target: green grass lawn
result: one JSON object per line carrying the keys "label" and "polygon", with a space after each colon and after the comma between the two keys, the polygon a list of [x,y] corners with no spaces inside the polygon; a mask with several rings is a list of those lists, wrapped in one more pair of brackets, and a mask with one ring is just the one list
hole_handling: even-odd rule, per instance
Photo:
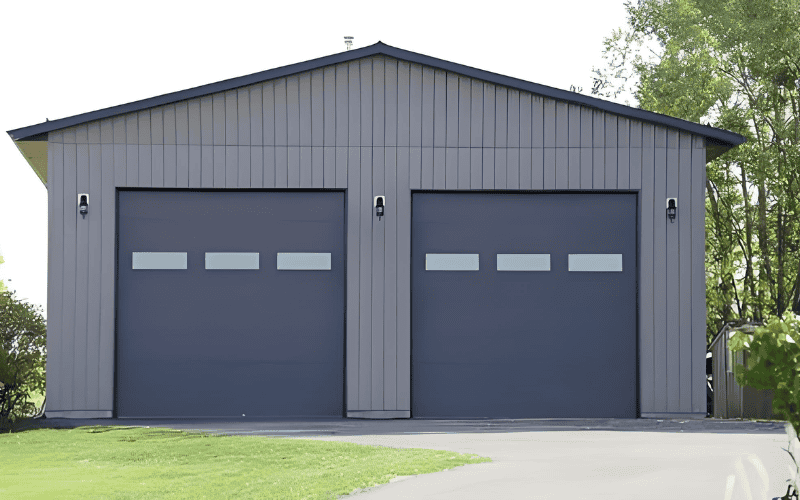
{"label": "green grass lawn", "polygon": [[349,493],[356,489],[384,483],[397,476],[434,472],[466,464],[486,462],[488,458],[443,451],[416,449],[399,449],[334,442],[255,436],[220,436],[158,428],[106,427],[96,426],[68,430],[38,429],[10,434],[0,434],[0,498],[16,499],[169,498],[233,498],[326,499]]}

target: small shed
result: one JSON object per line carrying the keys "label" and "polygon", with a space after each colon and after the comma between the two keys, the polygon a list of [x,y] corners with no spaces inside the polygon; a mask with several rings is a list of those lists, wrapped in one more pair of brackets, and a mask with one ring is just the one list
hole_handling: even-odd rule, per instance
{"label": "small shed", "polygon": [[738,326],[734,323],[727,323],[712,342],[709,348],[712,354],[712,381],[714,392],[714,404],[713,417],[718,418],[748,418],[771,419],[776,418],[772,410],[773,390],[760,390],[749,387],[742,387],[736,382],[733,369],[736,364],[746,364],[749,355],[747,351],[732,352],[729,348],[729,339],[738,331],[752,332],[761,323],[748,323]]}

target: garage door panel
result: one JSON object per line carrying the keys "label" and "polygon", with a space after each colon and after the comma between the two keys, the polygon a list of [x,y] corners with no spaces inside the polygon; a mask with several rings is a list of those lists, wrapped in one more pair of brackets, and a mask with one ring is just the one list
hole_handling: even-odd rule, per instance
{"label": "garage door panel", "polygon": [[[201,365],[193,361],[175,363],[143,362],[140,388],[164,385],[164,378],[170,379],[170,383],[161,389],[162,396],[155,400],[151,391],[143,390],[127,394],[127,404],[133,405],[144,414],[152,416],[205,415],[210,406],[225,406],[229,411],[229,416],[240,416],[244,413],[249,416],[285,416],[311,414],[320,410],[335,414],[341,410],[341,399],[336,397],[337,391],[328,385],[318,383],[317,377],[310,377],[305,366],[300,364],[282,365],[258,362],[248,363],[213,360]],[[268,384],[248,384],[249,391],[243,396],[240,392],[231,389],[242,385],[242,380],[269,380]],[[340,367],[326,366],[328,377],[340,377]]]}
{"label": "garage door panel", "polygon": [[[415,416],[446,417],[566,417],[635,416],[636,354],[636,269],[636,195],[580,194],[552,194],[418,193],[413,196],[412,243],[412,411]],[[425,252],[457,253],[479,252],[480,271],[424,271]],[[623,272],[568,272],[568,254],[623,254]],[[497,271],[497,254],[549,254],[550,271]]]}
{"label": "garage door panel", "polygon": [[[344,194],[323,192],[120,192],[117,409],[119,416],[236,416],[244,413],[254,416],[340,416],[343,410],[344,276]],[[130,254],[135,251],[187,251],[187,270],[136,270],[130,268]],[[276,265],[278,251],[330,252],[331,271],[279,271]],[[206,252],[258,252],[258,269],[206,269]]]}

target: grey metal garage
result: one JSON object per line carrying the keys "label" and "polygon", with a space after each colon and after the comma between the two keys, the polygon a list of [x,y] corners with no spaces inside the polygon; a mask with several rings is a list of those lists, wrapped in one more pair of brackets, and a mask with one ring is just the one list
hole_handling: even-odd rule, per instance
{"label": "grey metal garage", "polygon": [[[734,133],[476,69],[377,43],[368,47],[8,132],[48,188],[49,210],[47,416],[94,417],[149,415],[198,416],[255,412],[262,415],[329,414],[337,404],[341,415],[358,418],[405,418],[415,416],[516,417],[577,416],[703,417],[705,413],[705,359],[704,191],[706,162],[745,140]],[[205,329],[198,341],[209,376],[201,382],[164,364],[158,371],[169,382],[154,400],[136,395],[143,388],[141,364],[156,336],[194,324]],[[304,209],[313,195],[336,201],[343,222],[333,222],[310,246],[283,251],[275,245],[317,215]],[[141,265],[183,265],[183,255],[152,256],[147,252],[186,253],[186,270],[165,269],[160,289],[170,290],[151,323],[128,323],[137,308],[156,306],[146,294],[160,270],[134,269],[134,254]],[[214,217],[254,196],[279,219],[246,217],[240,239],[221,245],[231,226]],[[253,401],[241,390],[227,402],[200,401],[208,383],[217,394],[232,379],[210,366],[227,361],[253,379]],[[181,303],[183,290],[201,295],[204,284],[228,290],[249,306],[237,312],[233,299],[215,324],[209,320],[210,298]],[[277,253],[331,253],[331,271],[280,271]],[[187,223],[208,230],[199,240],[178,231],[161,231],[150,210],[179,218],[181,202],[193,207]],[[311,317],[334,324],[312,346],[279,337]],[[255,364],[288,359],[293,351],[310,376],[275,390],[291,371],[257,372]],[[185,329],[162,354],[189,364],[193,347]],[[286,324],[274,329],[267,324],[273,306],[286,311]],[[473,372],[465,368],[490,358],[513,361]],[[228,330],[235,323],[239,337],[223,350],[215,348]],[[318,276],[329,276],[330,295],[315,296]],[[148,249],[129,238],[137,226],[149,235]],[[283,217],[286,223],[258,240],[253,236]],[[278,302],[258,301],[244,291],[250,287]],[[312,389],[328,368],[341,374]],[[258,269],[207,269],[216,266],[254,266],[257,253]],[[477,263],[478,271],[438,270]],[[377,218],[375,202],[381,195],[385,213]],[[180,391],[187,396],[179,405],[169,395]],[[342,248],[326,235],[343,234]],[[134,341],[141,330],[160,333]],[[294,298],[309,293],[303,310]],[[419,237],[430,226],[428,247]],[[550,271],[525,271],[548,263]],[[491,216],[491,220],[477,227],[473,220]],[[241,346],[255,341],[254,353]],[[449,374],[442,366],[461,366]]]}

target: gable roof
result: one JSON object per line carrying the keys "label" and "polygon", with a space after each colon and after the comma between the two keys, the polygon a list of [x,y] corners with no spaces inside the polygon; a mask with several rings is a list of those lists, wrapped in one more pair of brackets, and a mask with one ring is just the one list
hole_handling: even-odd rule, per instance
{"label": "gable roof", "polygon": [[93,121],[220,92],[319,68],[377,55],[382,55],[455,73],[558,100],[589,107],[641,121],[681,130],[705,137],[707,146],[707,162],[730,149],[745,142],[745,138],[736,133],[584,95],[478,69],[390,46],[378,42],[369,46],[281,67],[124,104],[11,130],[7,132],[14,141],[46,141],[49,132]]}

